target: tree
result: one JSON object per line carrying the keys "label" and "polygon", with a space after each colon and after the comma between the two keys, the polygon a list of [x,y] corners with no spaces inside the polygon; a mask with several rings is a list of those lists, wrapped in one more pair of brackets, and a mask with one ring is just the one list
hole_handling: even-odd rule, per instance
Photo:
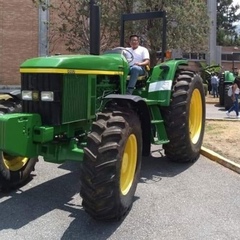
{"label": "tree", "polygon": [[[181,0],[163,1],[155,0],[140,0],[136,1],[132,0],[100,0],[96,2],[101,6],[101,51],[114,47],[119,44],[120,17],[122,13],[140,12],[162,10],[166,10],[168,19],[167,36],[167,46],[169,49],[174,48],[180,48],[186,52],[202,52],[207,50],[208,33],[209,29],[208,24],[208,16],[206,4],[201,0],[188,0],[188,2]],[[52,4],[51,8],[51,12],[57,16],[58,20],[49,24],[50,33],[52,43],[58,39],[63,39],[68,51],[87,53],[89,48],[89,0],[77,0],[53,1],[51,0]],[[142,20],[135,22],[130,22],[126,24],[126,36],[133,32],[141,35],[145,45],[149,48],[153,57],[153,64],[155,64],[154,59],[156,59],[156,52],[161,50],[161,34],[162,22],[158,20],[147,21]],[[41,1],[40,5],[45,0],[32,0],[35,1]]]}
{"label": "tree", "polygon": [[[143,11],[147,9],[151,10],[151,11],[163,9],[167,11],[167,19],[168,23],[167,28],[167,49],[180,49],[185,52],[203,52],[207,51],[208,47],[209,20],[207,8],[206,4],[201,0],[194,0],[186,2],[182,0],[162,1],[156,1],[142,0],[139,9]],[[148,38],[150,43],[149,46],[152,51],[154,56],[155,51],[159,50],[160,43],[159,32],[158,33],[159,25],[154,21],[150,26],[145,34]]]}
{"label": "tree", "polygon": [[240,21],[240,13],[237,14],[237,11],[240,10],[240,5],[238,4],[234,6],[233,5],[233,1],[231,0],[218,0],[217,3],[217,44],[219,45],[226,46],[235,45],[239,45],[239,38],[238,33],[236,31],[236,25],[234,25],[235,22]]}

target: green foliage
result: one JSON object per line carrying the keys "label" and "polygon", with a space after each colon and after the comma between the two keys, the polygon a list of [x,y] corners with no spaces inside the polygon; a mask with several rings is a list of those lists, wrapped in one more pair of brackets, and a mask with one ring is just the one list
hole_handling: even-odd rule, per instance
{"label": "green foliage", "polygon": [[211,77],[211,73],[215,72],[216,73],[220,73],[222,68],[221,67],[220,65],[212,63],[211,65],[208,65],[205,63],[200,62],[200,74],[203,80],[204,86],[205,94],[207,94],[206,86],[210,83]]}
{"label": "green foliage", "polygon": [[238,4],[235,6],[233,6],[233,0],[218,0],[217,3],[217,44],[220,45],[225,46],[229,46],[233,45],[240,46],[240,37],[236,31],[236,25],[234,25],[235,22],[240,21],[240,13],[237,14],[237,11],[240,10],[240,5]]}
{"label": "green foliage", "polygon": [[47,10],[48,8],[52,7],[52,3],[51,5],[49,0],[32,0],[33,4],[37,7],[41,7],[43,11]]}
{"label": "green foliage", "polygon": [[[188,52],[205,52],[208,47],[209,21],[208,13],[206,4],[201,0],[193,0],[188,2],[188,4],[184,4],[184,1],[178,0],[167,1],[147,0],[140,0],[138,6],[136,9],[138,11],[146,11],[165,10],[167,13],[167,49],[180,49],[187,53]],[[138,29],[145,33],[143,35],[147,40],[145,45],[151,50],[151,59],[154,60],[156,59],[156,51],[159,51],[161,46],[161,37],[162,25],[159,20],[155,20],[147,23],[143,24]]]}
{"label": "green foliage", "polygon": [[[168,43],[170,48],[181,48],[185,52],[205,52],[208,46],[209,24],[209,20],[207,8],[206,4],[201,0],[195,0],[187,2],[189,4],[175,4],[171,1],[166,3],[166,9],[168,12],[169,18],[168,22],[170,23],[168,26]],[[178,0],[174,2],[179,2]]]}
{"label": "green foliage", "polygon": [[[180,48],[186,52],[201,52],[206,51],[208,44],[207,42],[209,29],[209,22],[206,4],[201,0],[193,0],[184,5],[182,0],[165,1],[153,0],[100,0],[95,2],[101,6],[101,51],[114,47],[119,46],[120,32],[120,19],[122,13],[141,12],[161,10],[166,10],[168,19],[167,36],[167,48]],[[53,49],[58,39],[64,41],[68,51],[74,52],[87,53],[89,48],[89,0],[63,0],[61,1],[51,1],[50,11],[57,17],[54,21],[49,23],[50,35],[49,33],[50,48]],[[138,33],[142,38],[143,44],[150,49],[153,59],[156,59],[156,52],[161,50],[161,40],[162,22],[158,20],[152,20],[150,21],[143,20],[135,22],[130,22],[126,24],[126,44],[130,33]],[[31,0],[36,4],[45,4],[47,0]]]}
{"label": "green foliage", "polygon": [[[57,44],[59,39],[64,41],[67,50],[71,52],[85,53],[89,53],[89,36],[90,32],[89,25],[89,17],[90,13],[89,9],[90,5],[88,0],[66,0],[64,1],[56,1],[51,5],[52,12],[55,16],[54,21],[49,23],[50,35],[51,42],[50,43],[50,51],[53,51],[54,47],[53,44]],[[122,12],[131,12],[132,10],[133,0],[129,1],[117,1],[106,0],[102,1],[94,1],[100,6],[101,24],[100,23],[101,28],[100,41],[101,51],[105,51],[106,49],[114,47],[119,44],[120,21],[120,17]]]}

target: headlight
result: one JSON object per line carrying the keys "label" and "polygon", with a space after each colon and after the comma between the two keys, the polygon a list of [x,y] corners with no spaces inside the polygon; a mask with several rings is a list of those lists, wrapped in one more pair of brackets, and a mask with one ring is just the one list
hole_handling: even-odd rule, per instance
{"label": "headlight", "polygon": [[32,100],[32,91],[25,90],[23,91],[22,92],[22,100]]}
{"label": "headlight", "polygon": [[46,91],[42,91],[41,94],[41,100],[44,101],[54,101],[54,93],[52,92]]}

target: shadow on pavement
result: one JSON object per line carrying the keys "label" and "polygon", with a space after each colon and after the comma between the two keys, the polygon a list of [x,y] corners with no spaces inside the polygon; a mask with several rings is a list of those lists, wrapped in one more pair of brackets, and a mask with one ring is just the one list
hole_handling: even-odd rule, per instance
{"label": "shadow on pavement", "polygon": [[226,111],[224,106],[222,106],[219,104],[215,104],[214,106],[218,108],[218,111],[224,111],[225,112]]}
{"label": "shadow on pavement", "polygon": [[163,151],[162,149],[157,149],[153,151],[152,152],[152,156],[143,158],[141,172],[141,177],[140,182],[143,183],[151,183],[162,180],[161,179],[161,178],[166,177],[173,177],[183,172],[193,165],[193,163],[179,163],[173,162],[169,160],[164,156]]}
{"label": "shadow on pavement", "polygon": [[[24,191],[20,188],[9,192],[0,192],[0,199],[3,197],[7,197],[8,199],[0,203],[0,207],[1,217],[5,220],[0,222],[0,230],[9,228],[14,229],[18,229],[47,213],[57,208],[65,210],[71,211],[71,208],[66,205],[78,191],[79,185],[79,171],[73,170],[72,168],[73,172],[71,172],[36,186],[28,190]],[[81,215],[83,211],[79,211]]]}
{"label": "shadow on pavement", "polygon": [[[0,230],[13,229],[17,230],[56,209],[58,209],[69,213],[69,218],[73,219],[69,226],[65,231],[61,239],[65,240],[72,239],[79,239],[82,237],[93,240],[95,239],[102,240],[106,239],[114,233],[124,220],[117,222],[99,222],[94,220],[82,209],[80,195],[79,198],[79,204],[72,204],[71,202],[74,196],[79,193],[79,177],[80,173],[79,168],[79,163],[71,162],[64,164],[59,167],[72,171],[64,175],[63,175],[24,191],[21,188],[8,193],[4,193],[0,192],[0,199],[6,197],[8,198],[0,203],[1,220],[0,225]],[[142,183],[146,184],[158,181],[163,177],[174,177],[187,169],[193,164],[181,164],[170,162],[158,151],[152,153],[153,156],[143,159],[142,166],[140,184]],[[139,198],[135,196],[134,201],[138,200]]]}
{"label": "shadow on pavement", "polygon": [[[121,221],[117,222],[98,222],[92,219],[82,208],[81,203],[81,199],[79,195],[79,177],[80,173],[79,168],[79,163],[72,162],[68,162],[60,166],[59,168],[70,170],[71,172],[43,183],[25,191],[20,188],[9,192],[0,192],[0,200],[4,197],[8,198],[0,203],[1,222],[0,223],[0,231],[10,229],[18,230],[37,219],[57,209],[70,213],[68,217],[73,219],[69,226],[65,231],[61,239],[79,239],[82,237],[85,239],[96,239],[100,240],[107,239],[116,229],[121,223]],[[75,195],[79,196],[77,200],[78,204],[71,203]],[[57,219],[51,219],[51,222],[57,221]]]}

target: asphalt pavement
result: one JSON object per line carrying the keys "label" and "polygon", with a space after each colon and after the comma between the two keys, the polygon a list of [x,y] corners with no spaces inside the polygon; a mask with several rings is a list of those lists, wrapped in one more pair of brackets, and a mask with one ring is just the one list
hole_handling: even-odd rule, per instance
{"label": "asphalt pavement", "polygon": [[162,151],[156,145],[153,149],[152,157],[144,158],[142,163],[141,178],[136,192],[132,209],[123,221],[117,222],[99,222],[95,221],[83,211],[79,194],[79,162],[67,162],[60,165],[45,162],[41,159],[37,164],[34,178],[26,185],[9,193],[0,193],[0,211],[1,215],[0,228],[0,240],[116,240],[217,240],[238,240],[240,235],[240,180],[239,175],[202,156],[195,163],[181,164],[171,162],[161,155]]}
{"label": "asphalt pavement", "polygon": [[[195,163],[179,164],[171,162],[166,159],[160,146],[152,146],[152,157],[144,158],[142,163],[141,178],[136,192],[132,209],[122,222],[99,222],[95,221],[83,211],[79,194],[79,171],[80,163],[74,162],[68,162],[59,165],[45,162],[41,158],[37,165],[32,180],[27,184],[14,191],[7,193],[0,192],[0,211],[1,215],[0,228],[0,240],[50,240],[123,240],[200,240],[204,239],[211,240],[238,240],[240,235],[240,187],[239,189],[240,179],[238,174],[212,161],[202,155]],[[224,119],[226,112],[217,106],[207,104],[206,112],[207,118]]]}

